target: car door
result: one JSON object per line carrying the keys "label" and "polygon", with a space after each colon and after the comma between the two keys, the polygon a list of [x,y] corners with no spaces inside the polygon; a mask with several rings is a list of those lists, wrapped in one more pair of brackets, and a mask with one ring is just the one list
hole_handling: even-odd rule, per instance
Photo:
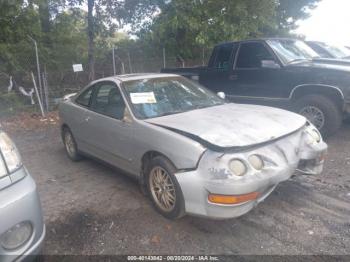
{"label": "car door", "polygon": [[68,122],[70,128],[73,133],[78,146],[79,150],[84,152],[89,153],[91,149],[89,142],[89,134],[85,131],[87,131],[87,124],[86,119],[89,109],[94,88],[94,86],[90,86],[85,89],[74,101],[72,105],[74,108],[73,113],[68,112],[70,121]]}
{"label": "car door", "polygon": [[93,148],[93,155],[102,160],[120,168],[126,171],[132,170],[134,154],[131,144],[134,132],[133,123],[129,118],[128,121],[124,120],[124,115],[126,111],[126,105],[119,88],[114,82],[109,81],[105,81],[97,84],[96,88],[93,94],[89,112],[87,114],[86,119],[87,125],[86,125],[89,141]]}
{"label": "car door", "polygon": [[229,43],[225,44],[222,44],[214,48],[212,55],[208,64],[208,69],[200,73],[199,79],[201,84],[205,86],[214,92],[228,92],[227,88],[229,87],[227,79],[228,79],[232,70],[233,60],[234,62],[234,56],[237,50],[237,43]]}
{"label": "car door", "polygon": [[284,69],[271,50],[261,41],[257,42],[251,41],[249,42],[241,43],[238,52],[234,65],[234,69],[228,79],[230,87],[229,91],[227,93],[228,97],[241,102],[260,102],[263,100],[273,100],[284,99],[284,76],[285,74]]}

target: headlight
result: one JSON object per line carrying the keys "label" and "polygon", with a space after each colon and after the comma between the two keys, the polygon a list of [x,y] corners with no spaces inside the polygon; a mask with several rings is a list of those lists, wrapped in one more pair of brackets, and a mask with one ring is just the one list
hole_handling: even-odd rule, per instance
{"label": "headlight", "polygon": [[23,222],[16,225],[10,229],[2,235],[1,236],[0,242],[2,247],[7,250],[13,250],[18,248],[25,244],[29,239],[31,236],[33,231],[32,226],[30,222]]}
{"label": "headlight", "polygon": [[321,137],[320,133],[315,129],[317,128],[311,127],[307,127],[305,131],[307,135],[306,138],[306,142],[310,145],[315,144],[320,142],[322,138]]}
{"label": "headlight", "polygon": [[7,168],[10,173],[14,171],[20,167],[21,165],[21,160],[20,155],[14,143],[13,142],[6,133],[2,132],[0,132],[0,149],[3,157],[7,166]]}
{"label": "headlight", "polygon": [[230,171],[235,175],[240,176],[241,176],[245,175],[247,171],[247,167],[246,166],[242,161],[237,159],[234,159],[230,161],[229,166]]}
{"label": "headlight", "polygon": [[4,162],[0,154],[0,178],[1,178],[7,175],[7,170]]}
{"label": "headlight", "polygon": [[264,166],[264,163],[261,157],[257,155],[253,155],[249,156],[248,160],[251,165],[257,170],[262,170]]}

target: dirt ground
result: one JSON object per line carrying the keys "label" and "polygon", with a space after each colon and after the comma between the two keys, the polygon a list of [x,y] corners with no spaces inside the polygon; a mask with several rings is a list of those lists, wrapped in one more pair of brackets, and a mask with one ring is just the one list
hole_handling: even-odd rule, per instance
{"label": "dirt ground", "polygon": [[120,172],[88,159],[74,164],[66,156],[60,138],[59,129],[55,126],[47,126],[37,131],[10,132],[22,154],[25,165],[35,179],[40,193],[47,230],[46,246],[43,254],[102,254],[106,255],[123,254],[250,254],[258,255],[263,254],[292,255],[300,254],[337,255],[350,255],[350,125],[346,124],[338,134],[327,141],[329,145],[329,154],[323,174],[316,177],[298,175],[278,186],[277,190],[254,210],[243,217],[221,221],[215,221],[202,218],[188,216],[177,221],[169,221],[158,214],[153,208],[150,201],[140,192],[137,183]]}

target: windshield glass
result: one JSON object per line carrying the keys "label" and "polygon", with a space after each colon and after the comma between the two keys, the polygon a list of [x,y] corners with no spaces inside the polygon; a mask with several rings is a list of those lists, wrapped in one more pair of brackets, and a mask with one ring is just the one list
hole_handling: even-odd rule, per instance
{"label": "windshield glass", "polygon": [[214,106],[224,104],[225,102],[213,93],[201,86],[191,81],[181,77],[168,77],[166,78],[158,78],[129,81],[123,83],[123,89],[128,99],[134,113],[137,118],[144,119],[157,117],[184,112],[196,109]]}
{"label": "windshield glass", "polygon": [[275,39],[271,40],[266,40],[269,45],[283,62],[286,64],[296,61],[303,60],[308,60],[319,57],[319,55],[303,42],[299,40],[287,39]]}
{"label": "windshield glass", "polygon": [[320,45],[324,48],[335,57],[338,58],[349,58],[350,56],[350,50],[345,47],[341,46],[329,45],[324,43],[320,43]]}

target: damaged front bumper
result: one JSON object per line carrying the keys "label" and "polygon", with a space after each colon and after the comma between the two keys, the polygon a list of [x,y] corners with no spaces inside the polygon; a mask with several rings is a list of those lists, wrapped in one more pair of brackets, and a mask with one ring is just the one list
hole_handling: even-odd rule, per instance
{"label": "damaged front bumper", "polygon": [[[200,160],[197,169],[193,171],[178,173],[175,175],[181,188],[185,201],[185,210],[189,214],[221,219],[237,217],[243,215],[248,212],[267,197],[275,188],[281,182],[287,180],[298,170],[306,174],[319,174],[322,170],[327,146],[322,140],[314,144],[309,144],[305,142],[305,132],[301,130],[287,137],[251,151],[239,153],[223,153],[207,150]],[[237,197],[243,199],[247,196],[251,197],[253,195],[254,199],[250,198],[245,201],[236,204],[214,203],[210,201],[213,194],[220,196],[229,196],[233,198]],[[234,175],[229,169],[228,164],[233,159],[240,159],[247,166],[247,171],[245,175],[241,176]],[[264,161],[264,167],[260,170],[256,170],[247,159],[252,155],[259,155]]]}

